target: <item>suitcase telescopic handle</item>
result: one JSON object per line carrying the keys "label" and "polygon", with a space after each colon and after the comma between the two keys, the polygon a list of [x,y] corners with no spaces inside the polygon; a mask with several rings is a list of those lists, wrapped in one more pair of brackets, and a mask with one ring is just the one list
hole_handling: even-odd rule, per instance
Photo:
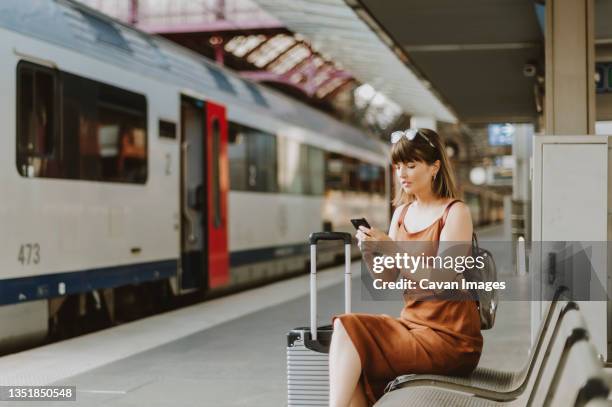
{"label": "suitcase telescopic handle", "polygon": [[309,241],[311,245],[315,244],[320,240],[343,240],[345,244],[351,244],[352,239],[351,234],[343,232],[316,232],[310,234]]}
{"label": "suitcase telescopic handle", "polygon": [[311,336],[313,341],[317,341],[317,292],[316,275],[317,271],[316,264],[316,246],[318,241],[323,240],[343,240],[345,248],[345,266],[344,279],[345,301],[345,313],[350,313],[351,307],[351,243],[352,239],[351,234],[343,232],[317,232],[311,234],[309,238],[310,246],[310,328]]}

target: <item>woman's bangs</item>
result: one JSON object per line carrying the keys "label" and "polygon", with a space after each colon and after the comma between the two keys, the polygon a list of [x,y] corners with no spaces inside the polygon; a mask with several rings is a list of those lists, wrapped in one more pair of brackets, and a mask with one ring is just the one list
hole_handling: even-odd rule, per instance
{"label": "woman's bangs", "polygon": [[393,145],[391,152],[391,158],[392,164],[406,163],[410,162],[425,161],[423,156],[420,152],[418,148],[412,143],[402,138],[402,139]]}

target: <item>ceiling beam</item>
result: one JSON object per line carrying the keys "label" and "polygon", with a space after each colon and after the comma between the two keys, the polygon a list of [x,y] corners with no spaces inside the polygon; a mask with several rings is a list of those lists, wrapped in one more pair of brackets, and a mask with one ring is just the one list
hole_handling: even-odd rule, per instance
{"label": "ceiling beam", "polygon": [[403,45],[403,49],[407,52],[449,52],[472,51],[493,51],[504,50],[529,49],[543,47],[543,44],[538,42],[518,42],[514,43],[494,43],[486,44],[488,43],[472,44],[439,44],[417,45]]}

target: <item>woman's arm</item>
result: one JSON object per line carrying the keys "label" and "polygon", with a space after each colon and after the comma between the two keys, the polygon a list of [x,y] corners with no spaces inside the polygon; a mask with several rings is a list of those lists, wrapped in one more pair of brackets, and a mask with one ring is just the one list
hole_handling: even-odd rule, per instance
{"label": "woman's arm", "polygon": [[380,273],[374,273],[371,266],[374,265],[374,256],[389,256],[394,257],[398,254],[403,255],[404,253],[410,256],[418,256],[427,251],[432,244],[430,241],[418,241],[404,242],[396,240],[398,229],[398,222],[405,205],[400,205],[394,212],[389,229],[389,235],[375,228],[368,228],[361,226],[356,236],[359,241],[359,246],[363,254],[363,258],[372,277],[387,282],[397,281],[400,275],[406,279],[418,280],[429,276],[429,272],[419,274],[419,270],[412,270],[400,269],[396,267],[384,267],[384,271]]}
{"label": "woman's arm", "polygon": [[[473,230],[470,210],[466,204],[462,202],[457,202],[450,208],[441,232],[437,256],[445,257],[449,256],[453,257],[470,255],[472,235]],[[442,269],[422,270],[422,274],[418,277],[427,278],[438,282],[449,281],[453,281],[459,278],[458,273],[454,270]]]}
{"label": "woman's arm", "polygon": [[473,230],[471,214],[467,205],[460,201],[451,206],[440,235],[440,242],[446,241],[449,242],[471,242]]}
{"label": "woman's arm", "polygon": [[[374,228],[368,229],[362,226],[355,236],[360,241],[358,245],[361,251],[368,270],[373,278],[381,279],[386,282],[397,281],[399,270],[393,269],[386,269],[383,273],[377,274],[372,271],[369,266],[373,264],[373,257],[376,255],[382,255],[378,251],[382,252],[389,251],[394,252],[389,245],[391,241],[395,240],[397,229],[398,220],[405,205],[401,205],[394,210],[389,227],[389,234],[385,236],[384,232],[378,230]],[[382,245],[376,243],[381,241],[385,241]]]}
{"label": "woman's arm", "polygon": [[396,240],[398,225],[399,218],[403,209],[404,208],[406,204],[404,204],[396,208],[394,212],[389,226],[389,230],[388,234],[389,236],[392,240]]}

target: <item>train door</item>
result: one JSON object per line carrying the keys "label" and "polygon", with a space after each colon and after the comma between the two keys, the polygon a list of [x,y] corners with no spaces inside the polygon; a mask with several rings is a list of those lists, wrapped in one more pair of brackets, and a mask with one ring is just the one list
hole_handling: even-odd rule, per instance
{"label": "train door", "polygon": [[221,286],[229,282],[228,224],[229,165],[228,160],[228,128],[225,107],[207,101],[206,105],[207,153],[208,165],[207,169],[209,186],[208,203],[209,210],[207,222],[208,226],[207,230],[209,243],[208,247],[209,289]]}
{"label": "train door", "polygon": [[226,283],[229,279],[227,239],[227,192],[228,188],[227,159],[227,126],[224,109],[219,106],[189,97],[183,96],[181,100],[181,233],[181,255],[180,286],[183,292],[200,289],[212,288]]}

